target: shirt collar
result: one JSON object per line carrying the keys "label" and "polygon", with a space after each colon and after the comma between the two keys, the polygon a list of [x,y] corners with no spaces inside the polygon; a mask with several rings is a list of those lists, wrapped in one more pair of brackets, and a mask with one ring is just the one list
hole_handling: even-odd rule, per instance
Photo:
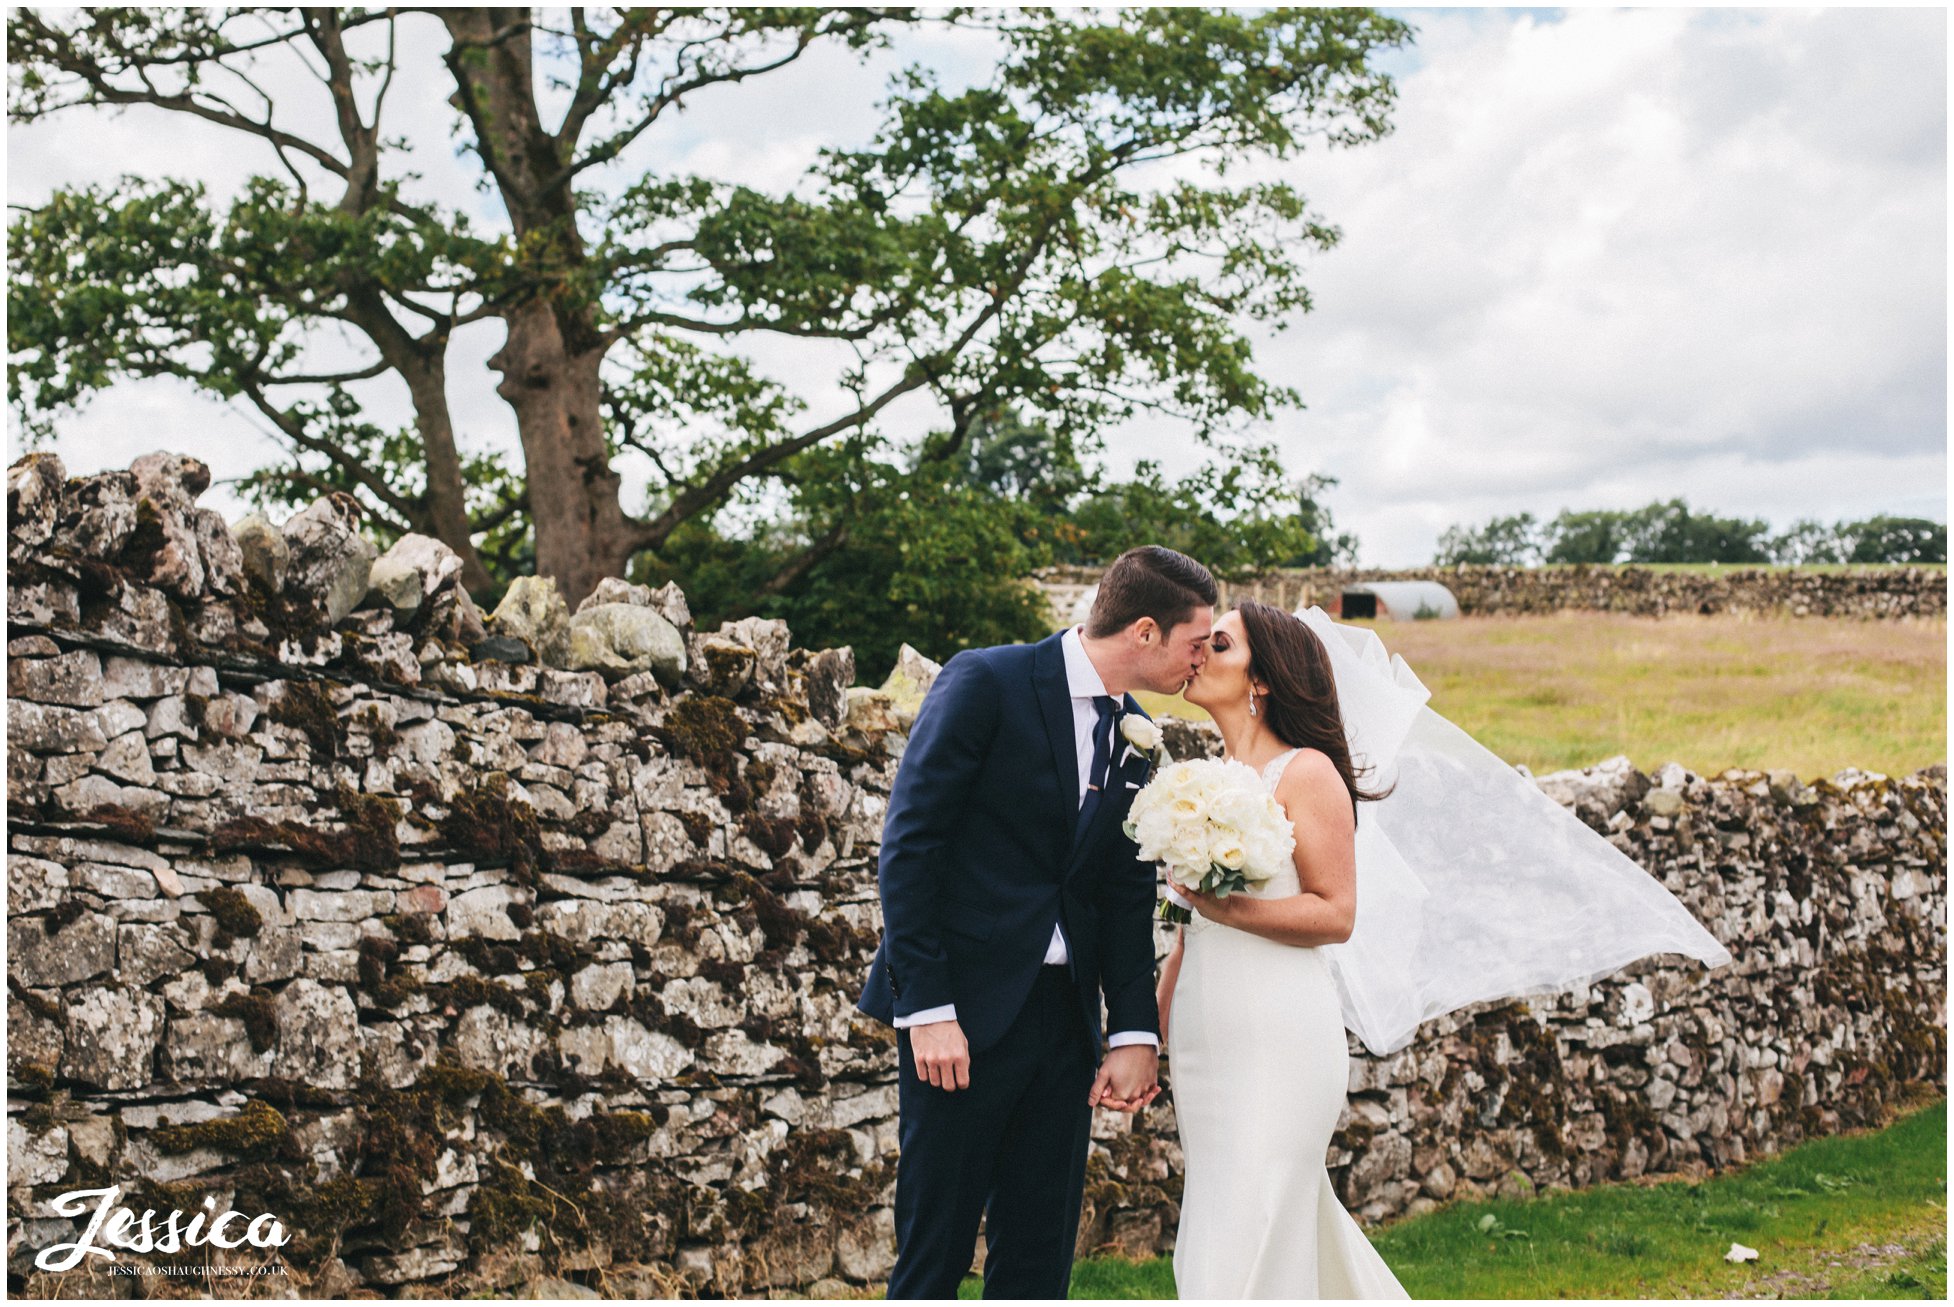
{"label": "shirt collar", "polygon": [[1083,647],[1080,627],[1067,628],[1061,638],[1069,695],[1074,698],[1090,698],[1109,695],[1102,679]]}

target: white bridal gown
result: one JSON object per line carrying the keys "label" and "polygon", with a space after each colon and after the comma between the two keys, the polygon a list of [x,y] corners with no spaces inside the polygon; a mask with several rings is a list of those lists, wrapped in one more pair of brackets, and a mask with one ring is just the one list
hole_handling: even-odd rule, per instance
{"label": "white bridal gown", "polygon": [[[1171,1006],[1167,1053],[1185,1163],[1185,1188],[1173,1262],[1178,1293],[1183,1299],[1404,1298],[1407,1294],[1337,1199],[1326,1166],[1327,1152],[1347,1096],[1348,1054],[1338,989],[1322,949],[1288,946],[1197,916],[1184,927],[1183,959]],[[1277,899],[1300,892],[1293,865],[1253,894]],[[1295,749],[1271,761],[1261,778],[1271,790]]]}

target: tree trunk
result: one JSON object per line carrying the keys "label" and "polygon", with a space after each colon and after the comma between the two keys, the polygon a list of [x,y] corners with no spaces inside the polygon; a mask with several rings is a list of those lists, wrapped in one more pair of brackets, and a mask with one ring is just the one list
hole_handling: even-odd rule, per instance
{"label": "tree trunk", "polygon": [[348,290],[348,319],[369,337],[384,359],[407,384],[424,453],[426,479],[422,513],[411,524],[453,548],[463,561],[462,584],[473,591],[494,585],[472,541],[459,454],[454,439],[450,408],[445,391],[446,335],[417,340],[388,312],[380,293],[373,285],[354,283]]}
{"label": "tree trunk", "polygon": [[622,575],[633,551],[642,544],[643,528],[622,511],[620,477],[611,469],[602,430],[598,371],[604,352],[601,347],[575,352],[569,348],[554,312],[541,300],[512,307],[505,317],[508,334],[504,345],[488,362],[503,377],[496,390],[515,412],[524,453],[539,574],[555,577],[564,597],[573,606],[606,577]]}
{"label": "tree trunk", "polygon": [[416,424],[426,455],[426,507],[432,534],[457,552],[463,563],[461,582],[468,589],[481,592],[494,584],[472,541],[461,466],[445,391],[445,359],[438,353],[427,358],[425,368],[405,373],[416,413]]}
{"label": "tree trunk", "polygon": [[608,345],[598,328],[599,305],[575,287],[588,257],[577,226],[578,200],[565,163],[576,142],[557,139],[542,126],[533,80],[531,10],[471,7],[439,11],[454,43],[445,58],[476,136],[476,146],[496,183],[539,289],[507,305],[502,314],[509,335],[489,366],[503,375],[496,392],[514,409],[522,445],[539,574],[553,577],[573,606],[607,576],[622,575],[631,553],[646,542],[645,528],[625,515],[603,435],[599,368]]}

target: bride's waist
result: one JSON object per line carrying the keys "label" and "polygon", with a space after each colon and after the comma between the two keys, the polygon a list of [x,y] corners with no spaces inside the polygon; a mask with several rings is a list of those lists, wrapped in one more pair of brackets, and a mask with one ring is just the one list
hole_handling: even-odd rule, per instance
{"label": "bride's waist", "polygon": [[1312,985],[1319,979],[1327,986],[1331,972],[1329,955],[1320,946],[1285,943],[1212,921],[1197,930],[1191,922],[1184,944],[1183,976],[1199,976],[1202,987],[1220,986],[1224,991],[1254,990],[1258,985],[1273,984],[1286,988],[1299,984]]}

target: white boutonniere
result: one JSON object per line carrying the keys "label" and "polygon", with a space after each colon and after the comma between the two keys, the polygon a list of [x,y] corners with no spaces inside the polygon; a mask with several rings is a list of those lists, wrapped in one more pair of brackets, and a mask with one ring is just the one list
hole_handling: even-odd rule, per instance
{"label": "white boutonniere", "polygon": [[1161,761],[1164,754],[1162,731],[1157,723],[1137,712],[1123,714],[1120,723],[1121,734],[1135,753],[1145,755],[1149,760],[1149,775]]}

